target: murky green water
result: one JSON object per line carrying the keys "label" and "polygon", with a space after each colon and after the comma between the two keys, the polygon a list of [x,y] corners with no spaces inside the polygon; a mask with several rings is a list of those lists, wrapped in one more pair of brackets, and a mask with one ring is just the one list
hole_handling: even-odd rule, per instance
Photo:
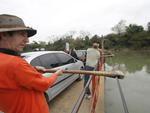
{"label": "murky green water", "polygon": [[[112,69],[117,70],[117,69],[121,70],[125,73],[126,77],[122,80],[120,80],[120,82],[126,101],[129,113],[150,113],[150,68],[150,52],[118,52],[112,59],[110,58],[107,59],[108,64],[107,69],[110,70]],[[106,78],[105,85],[105,113],[124,113],[124,111],[117,83],[116,79]]]}

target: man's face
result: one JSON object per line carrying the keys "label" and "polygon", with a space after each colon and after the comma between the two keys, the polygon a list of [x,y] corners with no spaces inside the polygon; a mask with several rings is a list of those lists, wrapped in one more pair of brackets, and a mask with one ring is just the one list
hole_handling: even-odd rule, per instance
{"label": "man's face", "polygon": [[23,49],[29,41],[28,37],[27,36],[27,32],[25,31],[18,31],[16,32],[11,36],[7,38],[7,40],[9,44],[10,49],[14,50],[15,51],[22,51]]}

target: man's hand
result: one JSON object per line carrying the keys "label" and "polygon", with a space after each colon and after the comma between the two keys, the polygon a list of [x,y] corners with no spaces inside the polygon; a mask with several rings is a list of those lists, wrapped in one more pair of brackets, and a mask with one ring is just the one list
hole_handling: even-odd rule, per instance
{"label": "man's hand", "polygon": [[63,71],[60,69],[55,72],[58,76],[63,74]]}
{"label": "man's hand", "polygon": [[35,66],[35,69],[40,72],[45,72],[46,70],[46,68],[41,66]]}

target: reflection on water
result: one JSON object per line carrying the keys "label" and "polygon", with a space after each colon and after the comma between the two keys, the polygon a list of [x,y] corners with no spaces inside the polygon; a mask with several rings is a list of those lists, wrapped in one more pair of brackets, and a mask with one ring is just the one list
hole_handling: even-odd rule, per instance
{"label": "reflection on water", "polygon": [[143,67],[147,73],[150,73],[150,52],[137,52],[133,51],[131,52],[120,52],[115,54],[115,57],[111,58],[108,58],[107,60],[107,64],[111,66],[112,66],[117,69],[117,68],[127,72],[130,73],[135,73],[137,71],[142,71]]}
{"label": "reflection on water", "polygon": [[[117,70],[121,70],[124,72],[125,72],[126,77],[122,80],[120,80],[121,85],[125,98],[129,112],[130,113],[149,113],[150,111],[150,97],[149,99],[150,91],[150,53],[146,52],[120,52],[115,54],[115,57],[107,59],[107,67],[106,65],[107,70],[113,70],[111,69]],[[116,80],[111,78],[106,78],[105,85],[105,113],[124,113],[123,107],[120,95],[117,84]]]}

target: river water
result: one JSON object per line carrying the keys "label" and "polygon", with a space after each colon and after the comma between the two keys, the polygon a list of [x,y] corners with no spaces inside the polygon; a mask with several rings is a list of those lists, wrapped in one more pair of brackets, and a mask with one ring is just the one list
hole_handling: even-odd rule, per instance
{"label": "river water", "polygon": [[[115,54],[115,57],[107,59],[107,64],[106,69],[109,70],[121,70],[125,73],[125,77],[122,81],[121,79],[120,82],[124,96],[125,98],[129,113],[150,113],[150,68],[150,52],[135,52],[131,51],[129,52],[120,52]],[[118,87],[116,79],[106,78],[105,81],[105,113],[125,113],[123,107],[121,98]]]}

